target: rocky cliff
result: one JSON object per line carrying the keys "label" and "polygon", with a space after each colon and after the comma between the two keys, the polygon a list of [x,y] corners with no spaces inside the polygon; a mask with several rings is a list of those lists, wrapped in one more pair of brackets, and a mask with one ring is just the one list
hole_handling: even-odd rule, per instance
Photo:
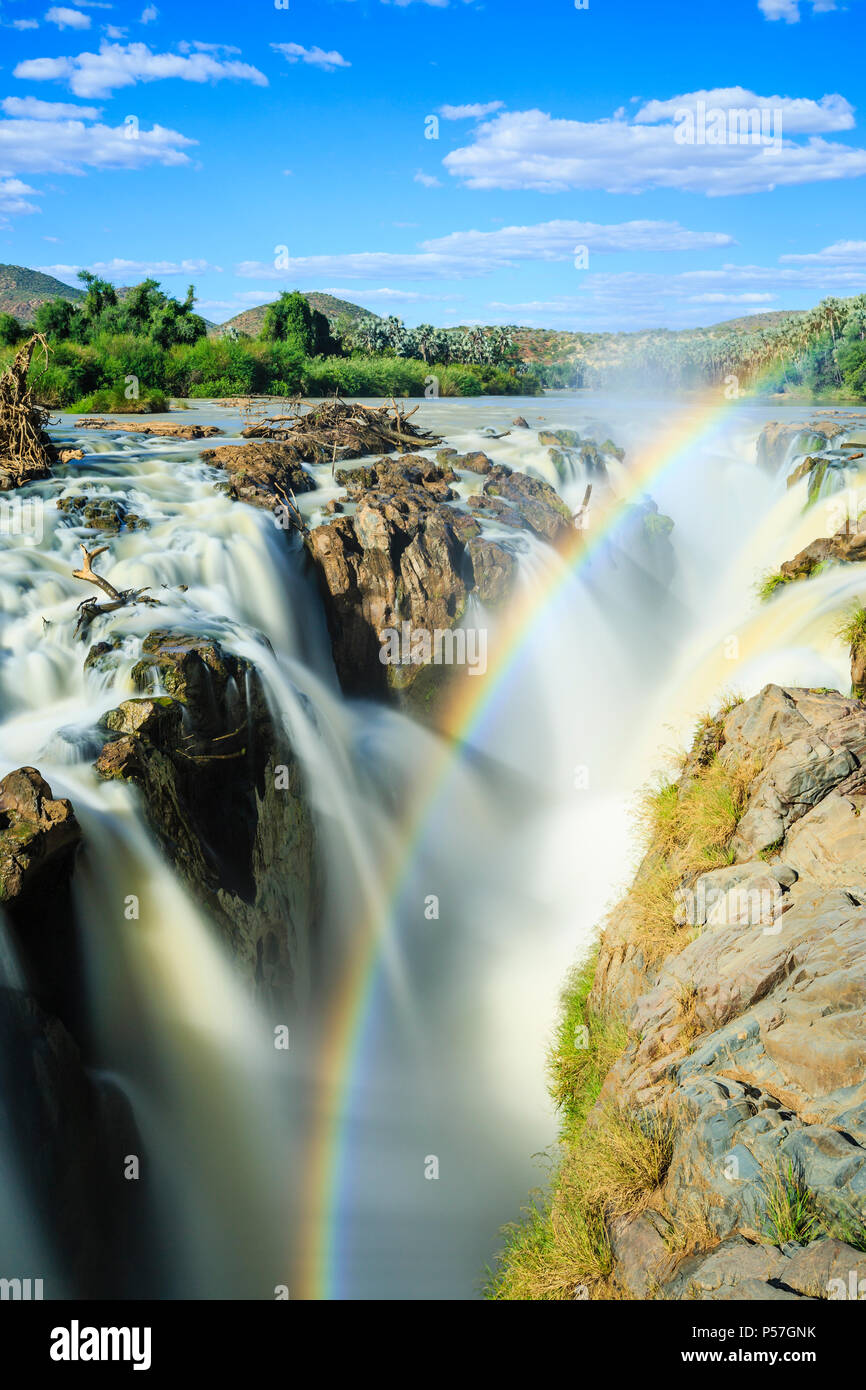
{"label": "rocky cliff", "polygon": [[602,933],[596,965],[572,985],[554,1060],[555,1090],[565,1116],[561,1159],[549,1202],[511,1242],[493,1292],[501,1297],[601,1297],[736,1299],[843,1298],[866,1276],[866,839],[866,703],[836,693],[769,686],[752,698],[703,723],[678,779],[658,787],[646,801],[648,849],[632,888]]}

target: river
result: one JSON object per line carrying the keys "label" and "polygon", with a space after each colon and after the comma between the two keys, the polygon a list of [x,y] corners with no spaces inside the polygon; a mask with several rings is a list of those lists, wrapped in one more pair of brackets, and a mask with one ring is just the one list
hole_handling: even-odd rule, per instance
{"label": "river", "polygon": [[[557,1122],[545,1090],[545,1053],[566,971],[589,950],[601,919],[627,885],[637,850],[631,811],[635,795],[704,710],[728,690],[751,694],[767,681],[848,688],[847,653],[835,633],[839,612],[866,589],[860,565],[825,572],[761,605],[754,584],[825,528],[803,512],[805,482],[792,489],[756,466],[756,439],[766,420],[810,420],[816,410],[768,403],[631,402],[585,394],[561,397],[425,401],[414,418],[455,446],[546,477],[576,511],[587,479],[557,473],[535,435],[517,427],[500,440],[485,436],[523,414],[532,430],[570,428],[626,450],[609,468],[613,491],[637,500],[646,492],[672,521],[673,573],[663,573],[630,553],[627,527],[590,510],[587,556],[571,567],[543,543],[511,533],[519,561],[519,599],[530,619],[516,632],[506,618],[474,612],[491,637],[490,669],[464,722],[443,739],[396,710],[342,696],[335,679],[320,599],[296,537],[287,538],[269,514],[227,500],[200,452],[233,441],[244,423],[236,411],[197,401],[172,420],[219,424],[226,438],[196,443],[75,429],[73,417],[61,416],[53,436],[89,453],[27,492],[41,504],[31,526],[5,536],[0,558],[0,774],[31,764],[74,806],[86,836],[74,884],[86,954],[89,1009],[106,1069],[130,1096],[154,1175],[163,1251],[150,1286],[155,1297],[275,1297],[425,1299],[478,1297],[501,1231],[542,1180]],[[149,834],[133,790],[93,776],[99,717],[134,692],[129,675],[153,627],[211,636],[256,665],[302,765],[327,872],[317,951],[326,966],[287,1017],[292,1047],[280,1052],[205,912],[194,903]],[[54,504],[77,493],[117,499],[150,525],[112,537],[101,567],[118,588],[150,586],[162,607],[123,610],[99,621],[97,640],[123,636],[118,662],[108,674],[83,670],[87,645],[74,638],[80,532]],[[9,1249],[50,1247],[52,1233],[8,1197],[0,1216]],[[313,525],[337,490],[325,466],[299,505]],[[129,894],[148,904],[148,926],[123,916]],[[45,1296],[75,1291],[68,1272],[57,1267]],[[4,954],[7,988],[24,987]]]}

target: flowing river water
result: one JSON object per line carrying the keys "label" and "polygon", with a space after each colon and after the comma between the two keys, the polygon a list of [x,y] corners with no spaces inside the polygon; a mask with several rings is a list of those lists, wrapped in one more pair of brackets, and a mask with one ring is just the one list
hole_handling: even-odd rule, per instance
{"label": "flowing river water", "polygon": [[[793,488],[756,466],[756,438],[767,419],[812,419],[816,411],[750,403],[698,412],[690,405],[581,397],[425,402],[415,418],[460,450],[483,448],[494,460],[547,477],[576,511],[587,479],[553,472],[547,449],[522,428],[495,442],[482,434],[523,414],[532,427],[569,428],[625,448],[624,461],[608,460],[614,492],[635,492],[635,458],[655,456],[641,487],[674,522],[672,573],[631,552],[626,531],[612,527],[570,568],[546,545],[509,532],[520,561],[518,588],[531,618],[517,638],[502,619],[475,609],[470,620],[490,628],[492,659],[482,714],[447,742],[397,710],[343,697],[336,682],[320,600],[297,538],[287,538],[270,515],[227,500],[196,444],[106,431],[76,433],[72,417],[62,417],[55,438],[89,452],[27,493],[45,503],[30,533],[5,535],[0,553],[0,775],[29,764],[74,805],[86,839],[73,884],[87,963],[88,1012],[106,1069],[131,1100],[150,1166],[161,1235],[149,1289],[157,1297],[295,1297],[422,1299],[475,1297],[507,1223],[541,1182],[556,1123],[545,1088],[545,1053],[566,971],[588,951],[603,914],[627,885],[637,854],[631,814],[634,795],[724,691],[752,694],[766,681],[848,688],[847,652],[835,633],[841,610],[866,592],[863,566],[831,569],[760,604],[755,582],[829,527],[823,502],[804,514],[805,481]],[[289,1022],[292,1047],[281,1053],[210,921],[152,839],[133,789],[95,778],[99,717],[135,692],[129,676],[145,635],[156,627],[209,636],[255,664],[302,767],[326,873],[318,943],[298,943],[299,992]],[[102,567],[118,588],[150,586],[161,608],[126,609],[101,620],[92,641],[122,635],[121,659],[109,674],[83,670],[87,645],[74,637],[79,542],[88,538],[55,507],[56,499],[86,493],[119,499],[150,526],[113,536]],[[46,1297],[75,1292],[67,1270],[51,1267],[52,1234],[28,1208],[0,1124],[0,1222],[5,1262],[48,1269]],[[231,443],[244,423],[234,411],[196,402],[175,420],[219,424]],[[345,978],[361,923],[378,923],[378,946],[361,979]],[[313,524],[337,489],[325,467],[300,505]],[[0,931],[0,968],[6,988],[26,987],[7,936]],[[305,964],[313,949],[324,964],[317,986],[304,994]],[[131,894],[147,906],[139,922],[123,913]]]}

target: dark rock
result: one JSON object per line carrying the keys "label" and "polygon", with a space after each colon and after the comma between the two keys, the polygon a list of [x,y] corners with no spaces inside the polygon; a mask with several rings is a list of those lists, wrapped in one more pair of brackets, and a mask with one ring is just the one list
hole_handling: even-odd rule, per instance
{"label": "dark rock", "polygon": [[494,466],[492,462],[486,454],[481,451],[477,451],[464,455],[460,460],[459,466],[465,470],[481,474],[489,474]]}
{"label": "dark rock", "polygon": [[[153,1222],[143,1145],[126,1098],[110,1080],[93,1077],[85,1067],[78,1047],[62,1022],[46,1013],[33,998],[9,989],[0,989],[0,1082],[9,1129],[4,1136],[17,1169],[16,1176],[32,1209],[38,1212],[63,1282],[58,1288],[47,1277],[43,1296],[111,1299],[146,1296],[149,1264],[148,1232]],[[142,1174],[138,1181],[126,1181],[123,1162],[131,1153],[141,1158]],[[38,1271],[3,1269],[4,1276],[42,1274]]]}
{"label": "dark rock", "polygon": [[124,503],[115,498],[89,497],[85,495],[57,499],[57,506],[76,526],[111,532],[118,532],[122,530],[148,529],[150,524],[146,519],[128,511]]}
{"label": "dark rock", "polygon": [[475,589],[484,604],[493,607],[502,602],[510,593],[517,571],[516,557],[499,542],[477,538],[469,541],[468,550],[471,562]]}
{"label": "dark rock", "polygon": [[[281,503],[281,493],[288,497],[292,493],[299,494],[315,489],[316,483],[313,477],[303,468],[299,451],[293,444],[261,440],[243,445],[229,445],[201,452],[202,460],[226,471],[230,477],[225,489],[232,499],[270,510]],[[347,456],[338,452],[338,458]]]}
{"label": "dark rock", "polygon": [[318,869],[313,825],[298,763],[270,709],[257,672],[249,662],[224,652],[218,642],[160,630],[147,636],[132,677],[141,690],[168,692],[125,701],[105,716],[104,729],[114,735],[103,748],[96,765],[100,777],[131,781],[141,789],[152,828],[189,886],[222,925],[233,950],[277,1005],[303,970],[314,937],[318,898]]}
{"label": "dark rock", "polygon": [[69,800],[54,798],[50,787],[35,768],[23,767],[0,780],[0,905],[8,918],[25,973],[38,997],[54,1012],[59,1012],[73,1025],[78,1019],[80,968],[69,886],[82,834]]}
{"label": "dark rock", "polygon": [[[573,524],[571,514],[554,489],[544,481],[521,473],[506,473],[501,469],[493,468],[483,489],[483,496],[478,502],[476,511],[493,510],[501,521],[528,529],[552,543],[560,542],[573,535]],[[514,514],[514,520],[507,516],[506,508]]]}

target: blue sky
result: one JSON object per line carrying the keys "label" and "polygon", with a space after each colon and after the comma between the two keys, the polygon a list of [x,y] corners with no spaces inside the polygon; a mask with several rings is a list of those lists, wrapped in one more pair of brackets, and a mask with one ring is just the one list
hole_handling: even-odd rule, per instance
{"label": "blue sky", "polygon": [[[218,321],[289,288],[325,290],[413,323],[495,322],[596,330],[704,324],[764,309],[806,308],[827,294],[848,295],[866,290],[866,112],[861,111],[866,0],[728,0],[723,4],[625,0],[535,0],[308,0],[155,4],[7,1],[0,3],[0,260],[42,268],[73,283],[77,268],[90,267],[121,284],[152,274],[174,293],[195,282],[201,312]],[[763,112],[763,141],[744,141],[731,112]]]}

